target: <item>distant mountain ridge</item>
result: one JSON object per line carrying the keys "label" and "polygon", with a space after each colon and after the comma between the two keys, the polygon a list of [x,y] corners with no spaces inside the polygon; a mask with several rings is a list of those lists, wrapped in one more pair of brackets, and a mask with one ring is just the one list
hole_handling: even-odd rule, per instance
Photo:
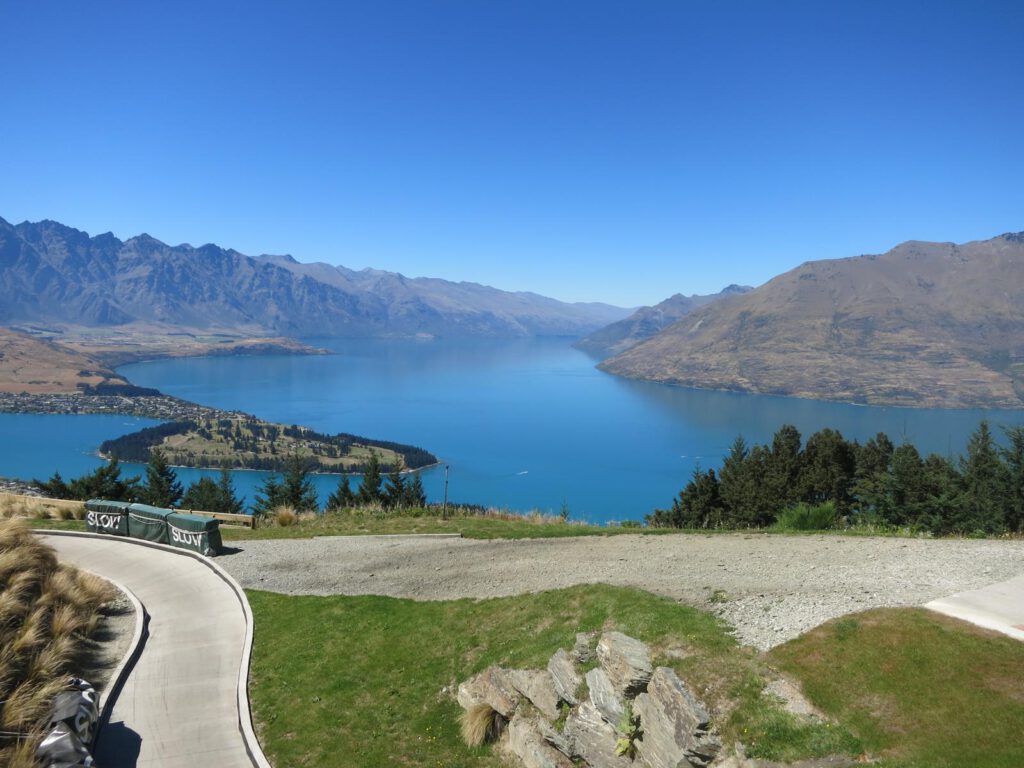
{"label": "distant mountain ridge", "polygon": [[574,346],[586,352],[601,357],[606,357],[618,354],[653,336],[695,310],[724,297],[749,292],[751,287],[732,284],[715,294],[685,296],[678,293],[654,306],[642,307],[628,317],[596,331],[576,342]]}
{"label": "distant mountain ridge", "polygon": [[319,336],[579,336],[626,316],[629,310],[602,304],[569,304],[527,292],[508,292],[477,284],[429,278],[407,278],[400,274],[375,270],[356,271],[330,265],[300,263],[287,256],[251,256],[210,244],[195,248],[187,244],[170,246],[145,234],[122,241],[108,233],[94,236],[53,221],[12,225],[0,217],[0,324],[31,323],[100,327],[139,323],[252,335]]}
{"label": "distant mountain ridge", "polygon": [[986,240],[962,244],[909,241],[884,254],[808,262],[743,295],[728,297],[696,310],[663,331],[601,364],[603,370],[629,377],[688,386],[786,395],[862,403],[915,406],[1024,408],[1024,233],[1012,233]]}

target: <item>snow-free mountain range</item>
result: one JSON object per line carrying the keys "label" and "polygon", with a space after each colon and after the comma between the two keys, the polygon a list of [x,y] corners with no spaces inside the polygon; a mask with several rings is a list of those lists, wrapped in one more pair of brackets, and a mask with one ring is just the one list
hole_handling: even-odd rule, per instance
{"label": "snow-free mountain range", "polygon": [[578,347],[602,359],[600,368],[619,375],[677,385],[865,403],[914,406],[1024,408],[1024,232],[961,244],[909,241],[884,254],[807,262],[755,289],[733,285],[714,295],[674,295],[660,304],[632,311],[600,303],[568,304],[531,293],[508,292],[481,285],[297,261],[287,256],[249,256],[217,246],[168,245],[144,234],[122,242],[110,233],[94,237],[53,221],[12,225],[0,218],[0,324],[54,335],[93,328],[98,335],[128,328],[198,331],[248,337],[279,335],[294,337],[457,337],[572,336]]}
{"label": "snow-free mountain range", "polygon": [[212,244],[171,246],[144,234],[122,241],[110,233],[93,236],[53,221],[12,225],[0,218],[0,325],[30,324],[105,327],[142,324],[251,335],[279,335],[305,337],[428,336],[578,336],[625,317],[631,311],[604,304],[569,304],[531,293],[503,291],[477,284],[428,278],[408,278],[400,274],[370,269],[355,271],[339,266],[300,263],[288,256],[250,256]]}

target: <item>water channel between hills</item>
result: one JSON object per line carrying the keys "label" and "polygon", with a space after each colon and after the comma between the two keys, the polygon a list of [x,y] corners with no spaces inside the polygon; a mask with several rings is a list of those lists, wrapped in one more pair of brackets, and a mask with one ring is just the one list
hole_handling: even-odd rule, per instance
{"label": "water channel between hills", "polygon": [[[336,352],[330,356],[219,357],[152,361],[125,366],[119,370],[133,382],[206,405],[246,411],[266,420],[305,425],[322,432],[346,432],[422,446],[450,465],[449,499],[523,511],[535,509],[556,515],[565,503],[573,518],[599,522],[641,518],[656,507],[667,507],[697,465],[717,468],[737,433],[749,442],[767,442],[782,423],[792,423],[806,436],[823,427],[838,428],[845,436],[864,440],[883,430],[897,443],[907,438],[923,452],[960,453],[982,417],[997,425],[1024,424],[1024,411],[944,410],[866,407],[787,398],[694,390],[625,380],[595,370],[593,358],[571,348],[569,339],[442,341],[307,340]],[[58,468],[66,478],[92,469],[101,462],[91,454],[101,441],[153,423],[128,417],[0,415],[5,440],[0,448],[0,476],[46,477]],[[443,472],[438,467],[425,471],[424,482],[431,501],[443,495]],[[237,490],[250,498],[265,473],[235,472]],[[315,481],[323,500],[337,484],[336,476],[318,476]],[[187,484],[204,471],[183,469],[178,474]]]}

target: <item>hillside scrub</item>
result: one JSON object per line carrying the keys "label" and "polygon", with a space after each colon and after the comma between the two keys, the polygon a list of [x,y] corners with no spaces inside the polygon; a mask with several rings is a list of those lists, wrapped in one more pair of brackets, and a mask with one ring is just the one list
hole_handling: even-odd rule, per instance
{"label": "hillside scrub", "polygon": [[805,444],[796,428],[787,424],[777,431],[771,444],[748,447],[742,437],[737,437],[718,472],[697,468],[670,508],[647,515],[648,525],[693,529],[767,528],[777,524],[786,530],[804,529],[813,523],[823,528],[839,527],[878,530],[895,529],[939,535],[999,535],[1024,533],[1024,425],[1005,428],[1006,446],[998,445],[987,421],[982,421],[968,442],[966,455],[955,460],[934,454],[923,457],[910,442],[897,446],[882,432],[863,444],[845,439],[838,431],[826,428],[810,436]]}
{"label": "hillside scrub", "polygon": [[66,689],[69,676],[78,672],[88,647],[86,642],[97,626],[100,606],[116,597],[113,587],[102,579],[59,563],[53,550],[34,537],[23,519],[0,520],[0,765],[32,766],[35,748],[42,736],[41,730],[55,694]]}

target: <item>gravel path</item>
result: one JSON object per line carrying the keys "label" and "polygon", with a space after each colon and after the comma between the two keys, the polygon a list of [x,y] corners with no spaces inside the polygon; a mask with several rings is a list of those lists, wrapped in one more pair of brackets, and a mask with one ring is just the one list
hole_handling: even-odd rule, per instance
{"label": "gravel path", "polygon": [[1024,573],[1024,541],[988,540],[928,540],[831,536],[783,536],[755,534],[721,535],[620,536],[522,540],[477,540],[435,537],[340,537],[232,542],[242,550],[218,560],[245,587],[291,594],[376,594],[425,600],[504,596],[595,582],[637,587],[693,605],[711,609],[733,626],[740,641],[763,650],[780,644],[833,617],[873,607],[921,605],[939,597],[1005,580]]}

